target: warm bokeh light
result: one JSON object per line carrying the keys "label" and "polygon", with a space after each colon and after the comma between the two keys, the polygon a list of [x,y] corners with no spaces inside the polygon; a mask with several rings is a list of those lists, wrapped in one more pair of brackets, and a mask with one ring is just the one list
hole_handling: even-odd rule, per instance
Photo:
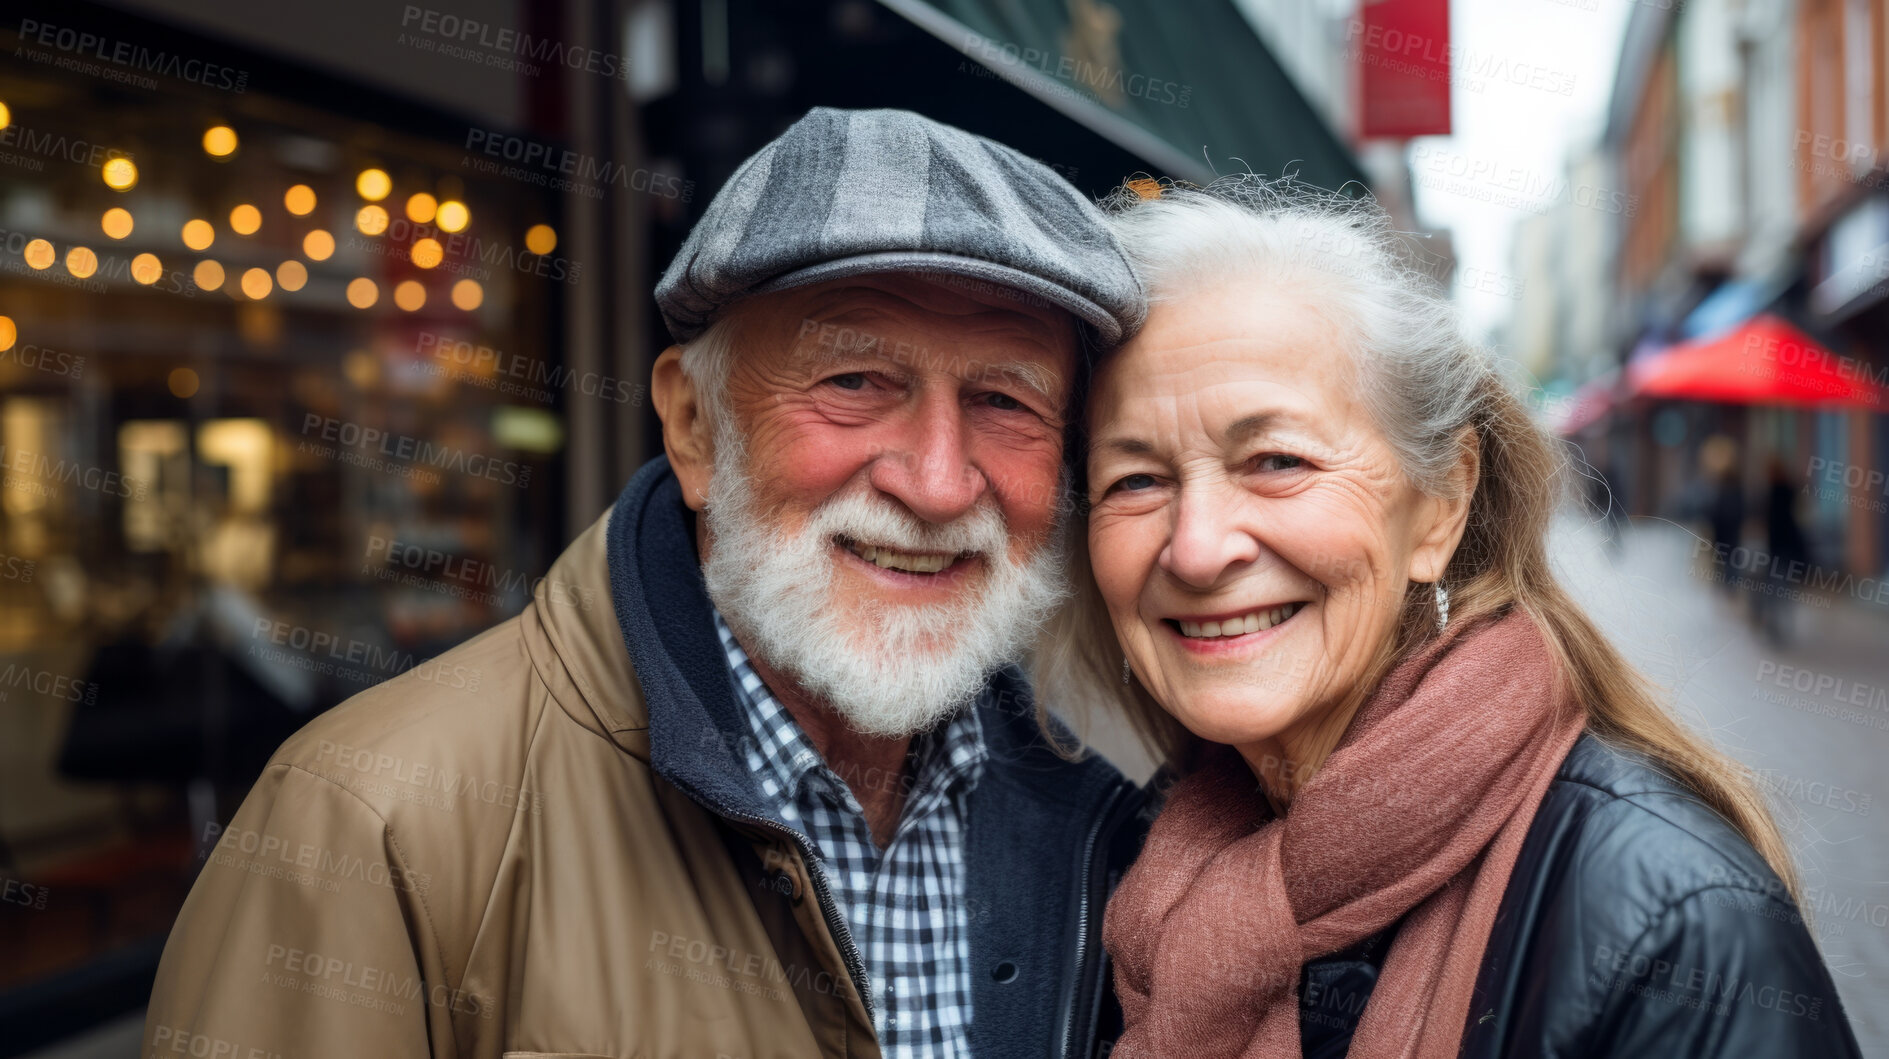
{"label": "warm bokeh light", "polygon": [[134,281],[147,286],[157,281],[163,274],[162,262],[152,253],[146,252],[138,254],[131,262],[130,272]]}
{"label": "warm bokeh light", "polygon": [[443,259],[443,248],[437,240],[430,238],[422,238],[414,243],[410,255],[413,265],[423,269],[430,269],[438,265]]}
{"label": "warm bokeh light", "polygon": [[306,267],[300,261],[288,260],[279,265],[276,271],[276,282],[285,291],[299,291],[306,283],[308,275]]}
{"label": "warm bokeh light", "polygon": [[253,267],[243,273],[240,283],[242,292],[252,299],[260,300],[268,296],[273,289],[273,281],[269,272],[265,268]]}
{"label": "warm bokeh light", "polygon": [[407,201],[405,209],[408,219],[419,224],[425,224],[434,221],[438,208],[438,202],[433,195],[423,192],[412,195]]}
{"label": "warm bokeh light", "polygon": [[362,276],[350,281],[346,289],[346,297],[350,304],[359,309],[371,308],[377,301],[379,296],[378,285],[372,280]]}
{"label": "warm bokeh light", "polygon": [[252,235],[261,227],[261,212],[252,204],[240,204],[231,211],[230,224],[233,231],[240,235]]}
{"label": "warm bokeh light", "polygon": [[44,239],[33,239],[27,243],[23,251],[25,260],[29,266],[37,270],[43,270],[50,267],[56,259],[55,250],[51,243]]}
{"label": "warm bokeh light", "polygon": [[4,102],[0,102],[0,129],[4,129],[11,125],[11,114],[10,109]]}
{"label": "warm bokeh light", "polygon": [[128,190],[137,184],[138,170],[130,158],[119,157],[107,160],[101,168],[102,178],[105,184],[115,190],[122,191]]}
{"label": "warm bokeh light", "polygon": [[114,207],[105,211],[101,219],[101,228],[107,236],[114,239],[123,239],[129,236],[134,228],[134,218],[129,211],[121,207]]}
{"label": "warm bokeh light", "polygon": [[213,244],[215,235],[213,226],[207,221],[202,219],[192,219],[183,226],[182,239],[186,247],[194,251],[201,251],[207,249]]}
{"label": "warm bokeh light", "polygon": [[456,281],[451,290],[451,301],[455,307],[465,311],[471,311],[479,308],[483,301],[483,289],[477,281],[469,278]]}
{"label": "warm bokeh light", "polygon": [[68,250],[65,259],[65,265],[70,274],[81,279],[88,278],[96,272],[98,261],[95,252],[85,246],[74,246]]}
{"label": "warm bokeh light", "polygon": [[363,207],[357,212],[356,223],[357,229],[363,234],[372,236],[381,234],[387,229],[390,219],[386,209],[376,204],[370,204]]}
{"label": "warm bokeh light", "polygon": [[198,375],[194,370],[187,368],[177,368],[170,372],[168,378],[168,385],[171,393],[175,396],[181,398],[187,398],[193,396],[198,390],[200,386],[200,380]]}
{"label": "warm bokeh light", "polygon": [[335,242],[333,236],[324,229],[315,229],[305,235],[302,245],[305,256],[316,261],[327,260],[335,251]]}
{"label": "warm bokeh light", "polygon": [[468,208],[462,203],[455,200],[447,200],[439,204],[436,217],[439,227],[446,232],[459,232],[469,225],[470,216]]}
{"label": "warm bokeh light", "polygon": [[396,285],[393,297],[395,303],[400,309],[410,312],[415,311],[424,306],[426,299],[426,291],[424,286],[416,280],[406,280]]}
{"label": "warm bokeh light", "polygon": [[198,262],[192,273],[194,283],[198,288],[208,291],[214,291],[221,287],[225,279],[224,268],[215,259],[205,259]]}
{"label": "warm bokeh light", "polygon": [[537,224],[528,229],[525,236],[525,242],[528,249],[533,253],[541,256],[550,254],[557,246],[557,234],[551,226],[544,224]]}
{"label": "warm bokeh light", "polygon": [[206,130],[202,138],[202,145],[206,153],[214,157],[226,157],[234,153],[238,145],[238,137],[234,130],[228,126],[218,125]]}
{"label": "warm bokeh light", "polygon": [[298,184],[287,189],[284,195],[284,207],[293,215],[304,216],[312,212],[317,204],[317,197],[312,188],[304,184]]}
{"label": "warm bokeh light", "polygon": [[363,350],[357,349],[351,351],[342,358],[342,373],[356,388],[365,389],[377,383],[380,376],[380,366],[378,360],[371,354]]}
{"label": "warm bokeh light", "polygon": [[10,350],[17,339],[17,328],[13,320],[9,317],[0,314],[0,351]]}
{"label": "warm bokeh light", "polygon": [[386,197],[391,192],[391,179],[385,171],[377,168],[369,168],[359,173],[356,183],[357,191],[361,197],[371,202],[376,202]]}

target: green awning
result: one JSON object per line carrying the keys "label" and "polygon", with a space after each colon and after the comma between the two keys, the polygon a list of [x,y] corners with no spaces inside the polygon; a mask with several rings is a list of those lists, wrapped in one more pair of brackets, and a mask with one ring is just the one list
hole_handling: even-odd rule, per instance
{"label": "green awning", "polygon": [[1167,0],[879,0],[883,4],[1017,86],[1154,166],[1152,174],[1204,182],[1217,173],[1252,171],[1272,176],[1290,173],[1309,183],[1332,189],[1365,179],[1354,157],[1302,95],[1251,26],[1229,0],[1197,0],[1182,6]]}

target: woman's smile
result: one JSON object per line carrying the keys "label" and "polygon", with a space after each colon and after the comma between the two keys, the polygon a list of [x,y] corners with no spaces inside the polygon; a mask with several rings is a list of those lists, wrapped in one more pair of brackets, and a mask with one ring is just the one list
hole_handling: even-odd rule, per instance
{"label": "woman's smile", "polygon": [[1286,631],[1285,626],[1309,604],[1302,600],[1218,613],[1167,617],[1160,619],[1161,624],[1168,629],[1171,639],[1188,652],[1206,658],[1226,658],[1243,657],[1246,653],[1263,651],[1280,635]]}

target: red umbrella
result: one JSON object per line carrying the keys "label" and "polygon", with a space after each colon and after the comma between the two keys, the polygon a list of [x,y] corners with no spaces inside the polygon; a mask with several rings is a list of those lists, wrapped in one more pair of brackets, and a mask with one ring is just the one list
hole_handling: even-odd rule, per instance
{"label": "red umbrella", "polygon": [[1889,393],[1876,379],[1889,371],[1851,358],[1836,355],[1781,318],[1767,312],[1721,334],[1680,344],[1629,365],[1628,375],[1631,392],[1636,395],[1724,403],[1800,405],[1882,408]]}

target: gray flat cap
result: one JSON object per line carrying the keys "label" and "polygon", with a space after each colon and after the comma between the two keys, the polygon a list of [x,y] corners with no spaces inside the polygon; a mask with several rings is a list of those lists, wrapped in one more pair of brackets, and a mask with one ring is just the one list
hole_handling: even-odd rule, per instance
{"label": "gray flat cap", "polygon": [[903,110],[847,110],[817,107],[745,162],[721,188],[660,280],[654,295],[670,332],[679,343],[699,336],[722,308],[740,297],[859,274],[913,271],[956,276],[1002,286],[1070,311],[1106,346],[1132,335],[1146,315],[1146,294],[1096,207],[1051,169],[1002,144]]}

